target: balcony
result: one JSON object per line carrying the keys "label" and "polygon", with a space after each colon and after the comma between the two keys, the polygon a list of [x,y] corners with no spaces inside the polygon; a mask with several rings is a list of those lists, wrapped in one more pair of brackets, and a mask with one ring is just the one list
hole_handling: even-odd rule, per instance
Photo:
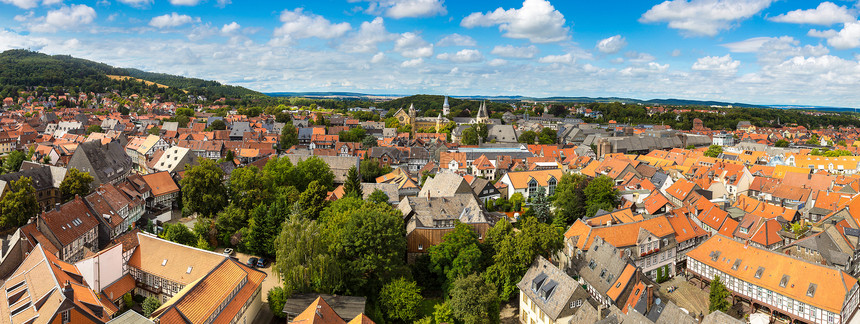
{"label": "balcony", "polygon": [[661,250],[659,248],[655,248],[651,250],[650,250],[640,253],[640,257],[644,257],[658,252]]}

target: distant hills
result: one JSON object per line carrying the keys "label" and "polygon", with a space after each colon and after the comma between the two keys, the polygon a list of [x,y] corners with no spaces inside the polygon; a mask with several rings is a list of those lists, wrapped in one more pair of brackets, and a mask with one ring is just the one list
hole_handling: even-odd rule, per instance
{"label": "distant hills", "polygon": [[[843,112],[853,111],[853,108],[818,106],[786,105],[762,105],[734,102],[710,101],[679,99],[654,99],[646,100],[618,97],[542,97],[544,98],[521,96],[449,96],[453,98],[468,100],[486,100],[498,102],[549,102],[572,103],[606,103],[619,102],[627,104],[683,106],[703,106],[707,107],[714,106],[729,107],[793,109],[818,110],[824,111]],[[341,99],[387,101],[407,97],[403,95],[381,94],[368,94],[352,92],[273,92],[266,95],[277,97],[296,97]]]}
{"label": "distant hills", "polygon": [[0,54],[0,95],[10,96],[17,90],[24,90],[37,87],[71,89],[87,92],[99,92],[124,89],[135,86],[114,76],[130,77],[166,86],[174,91],[162,87],[162,91],[156,88],[150,90],[157,93],[175,94],[182,93],[206,96],[210,98],[218,98],[222,97],[233,98],[260,97],[265,96],[261,93],[241,87],[220,84],[219,82],[159,73],[148,72],[130,68],[118,68],[105,64],[64,55],[51,55],[25,50],[8,50]]}

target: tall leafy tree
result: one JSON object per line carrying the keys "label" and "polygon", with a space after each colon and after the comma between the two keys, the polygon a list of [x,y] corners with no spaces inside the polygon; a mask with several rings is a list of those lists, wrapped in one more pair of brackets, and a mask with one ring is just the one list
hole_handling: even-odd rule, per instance
{"label": "tall leafy tree", "polygon": [[588,180],[584,175],[576,174],[564,174],[557,185],[555,192],[555,199],[553,203],[555,207],[555,218],[558,219],[558,223],[569,225],[578,219],[584,216],[586,209],[586,200],[584,190],[588,184]]}
{"label": "tall leafy tree", "polygon": [[282,287],[276,286],[269,290],[267,294],[267,301],[269,305],[270,310],[274,315],[274,316],[282,319],[286,318],[287,314],[283,312],[283,308],[288,297],[287,293],[285,291]]}
{"label": "tall leafy tree", "polygon": [[295,126],[290,122],[284,124],[284,126],[281,133],[280,140],[279,144],[281,149],[284,150],[298,144],[298,132]]}
{"label": "tall leafy tree", "polygon": [[547,258],[553,255],[563,247],[563,233],[553,226],[538,221],[533,217],[526,217],[522,222],[521,231],[514,231],[512,226],[506,222],[498,222],[487,234],[486,243],[488,247],[489,253],[493,254],[493,263],[484,274],[484,278],[498,287],[501,300],[507,300],[514,296],[517,290],[516,285],[528,269],[535,258],[540,255]]}
{"label": "tall leafy tree", "polygon": [[11,181],[8,185],[7,193],[0,199],[0,228],[7,229],[26,225],[29,219],[36,216],[40,210],[31,178],[27,177],[22,177],[16,181]]}
{"label": "tall leafy tree", "polygon": [[228,183],[228,191],[230,195],[231,202],[239,207],[247,210],[251,210],[258,204],[267,204],[271,198],[271,181],[255,166],[246,166],[232,171]]}
{"label": "tall leafy tree", "polygon": [[497,289],[490,283],[485,282],[478,274],[474,274],[457,279],[453,284],[450,294],[450,299],[449,301],[454,317],[465,323],[498,323],[499,319],[500,301],[497,294]]}
{"label": "tall leafy tree", "polygon": [[26,158],[26,153],[16,150],[9,153],[3,160],[3,173],[7,173],[18,172],[22,163]]}
{"label": "tall leafy tree", "polygon": [[197,244],[198,238],[188,227],[183,224],[179,223],[167,223],[163,225],[164,229],[163,231],[159,236],[164,239],[167,240],[185,245],[196,246]]}
{"label": "tall leafy tree", "polygon": [[322,211],[327,205],[326,199],[328,194],[328,192],[324,186],[319,181],[315,180],[310,183],[305,191],[300,194],[298,202],[305,210],[308,217],[312,219],[317,219]]}
{"label": "tall leafy tree", "polygon": [[727,299],[730,295],[729,292],[721,281],[719,276],[715,275],[710,285],[709,302],[709,311],[712,312],[718,310],[724,312],[728,311],[732,305]]}
{"label": "tall leafy tree", "polygon": [[238,242],[232,242],[233,236],[248,224],[248,213],[246,210],[239,208],[234,205],[231,205],[226,208],[217,214],[215,225],[218,242],[225,246],[237,246]]}
{"label": "tall leafy tree", "polygon": [[525,131],[520,134],[518,141],[519,143],[530,144],[534,144],[537,138],[537,133],[533,131]]}
{"label": "tall leafy tree", "polygon": [[555,144],[557,141],[557,132],[551,128],[545,127],[543,129],[542,127],[539,137],[539,143],[542,144]]}
{"label": "tall leafy tree", "polygon": [[72,199],[77,195],[83,197],[87,195],[91,192],[91,184],[95,179],[87,172],[82,172],[75,168],[70,168],[67,172],[65,177],[60,184],[60,191],[63,201],[68,201]]}
{"label": "tall leafy tree", "polygon": [[360,162],[360,171],[362,182],[369,182],[374,183],[376,182],[376,178],[392,171],[391,167],[387,166],[382,167],[378,160],[379,159],[365,159]]}
{"label": "tall leafy tree", "polygon": [[586,204],[587,208],[585,216],[590,217],[594,216],[599,209],[611,211],[618,205],[619,199],[618,190],[614,188],[614,180],[608,177],[602,175],[592,179],[583,191],[586,197]]}
{"label": "tall leafy tree", "polygon": [[533,200],[531,204],[531,208],[539,221],[546,223],[551,222],[553,219],[552,211],[550,209],[550,205],[551,203],[546,196],[546,189],[543,187],[539,187]]}
{"label": "tall leafy tree", "polygon": [[346,182],[344,184],[344,194],[347,196],[351,196],[361,198],[363,197],[363,192],[361,184],[361,180],[357,168],[353,165],[349,170],[347,176]]}
{"label": "tall leafy tree", "polygon": [[368,296],[377,296],[384,283],[403,274],[406,268],[404,263],[405,257],[404,252],[406,248],[405,231],[401,212],[386,205],[363,201],[356,198],[347,198],[342,204],[340,199],[326,211],[321,218],[326,222],[324,235],[329,241],[328,246],[344,269],[346,293]]}
{"label": "tall leafy tree", "polygon": [[478,234],[473,227],[467,224],[458,222],[453,231],[446,234],[442,238],[442,242],[429,248],[429,253],[431,261],[431,269],[438,275],[447,279],[446,283],[443,288],[447,289],[453,281],[460,277],[481,271],[481,253],[479,246]]}
{"label": "tall leafy tree", "polygon": [[143,313],[143,316],[148,318],[151,314],[161,306],[161,305],[160,301],[155,297],[151,296],[145,299],[141,305]]}
{"label": "tall leafy tree", "polygon": [[379,304],[383,310],[387,318],[393,321],[405,323],[409,323],[415,320],[418,316],[419,307],[422,300],[421,291],[416,282],[403,278],[399,278],[384,285],[380,293],[379,300]]}
{"label": "tall leafy tree", "polygon": [[275,188],[290,186],[294,186],[296,181],[293,178],[294,175],[292,171],[294,166],[288,157],[272,157],[267,162],[262,171],[265,177],[269,178]]}
{"label": "tall leafy tree", "polygon": [[369,201],[377,203],[382,203],[386,204],[390,201],[388,195],[381,190],[380,189],[376,189],[369,195],[368,200]]}
{"label": "tall leafy tree", "polygon": [[722,147],[718,145],[711,145],[704,154],[706,156],[714,158],[718,157],[723,151]]}
{"label": "tall leafy tree", "polygon": [[275,244],[276,258],[277,262],[274,267],[274,272],[282,282],[286,294],[314,291],[316,292],[329,293],[339,291],[342,287],[341,283],[343,279],[340,272],[341,265],[329,252],[325,237],[318,223],[303,216],[300,207],[294,206],[291,214],[281,228]]}
{"label": "tall leafy tree", "polygon": [[223,170],[212,160],[203,158],[198,158],[199,165],[193,167],[187,170],[184,178],[180,182],[182,189],[182,195],[184,211],[186,214],[197,213],[204,217],[211,217],[224,208],[227,204],[227,190],[222,181],[224,174]]}

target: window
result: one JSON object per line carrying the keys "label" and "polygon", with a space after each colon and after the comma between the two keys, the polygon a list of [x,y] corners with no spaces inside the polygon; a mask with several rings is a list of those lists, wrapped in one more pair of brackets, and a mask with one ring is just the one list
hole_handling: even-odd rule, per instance
{"label": "window", "polygon": [[421,244],[418,245],[418,249],[419,251],[423,250],[423,245]]}
{"label": "window", "polygon": [[63,312],[62,313],[62,323],[69,323],[70,321],[70,312],[71,311],[67,310]]}
{"label": "window", "polygon": [[536,180],[532,179],[528,184],[528,193],[530,197],[534,195],[537,189],[537,184]]}

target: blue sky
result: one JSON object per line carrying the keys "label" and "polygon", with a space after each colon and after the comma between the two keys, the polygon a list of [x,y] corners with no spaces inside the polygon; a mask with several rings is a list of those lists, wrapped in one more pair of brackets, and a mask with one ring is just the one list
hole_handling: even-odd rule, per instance
{"label": "blue sky", "polygon": [[210,79],[263,91],[351,91],[382,94],[412,94],[564,96],[617,96],[639,98],[677,98],[773,104],[860,106],[860,25],[858,1],[685,0],[655,1],[577,1],[541,0],[495,1],[387,0],[248,1],[235,0],[0,0],[0,49],[27,48],[51,54],[67,54],[120,66]]}

